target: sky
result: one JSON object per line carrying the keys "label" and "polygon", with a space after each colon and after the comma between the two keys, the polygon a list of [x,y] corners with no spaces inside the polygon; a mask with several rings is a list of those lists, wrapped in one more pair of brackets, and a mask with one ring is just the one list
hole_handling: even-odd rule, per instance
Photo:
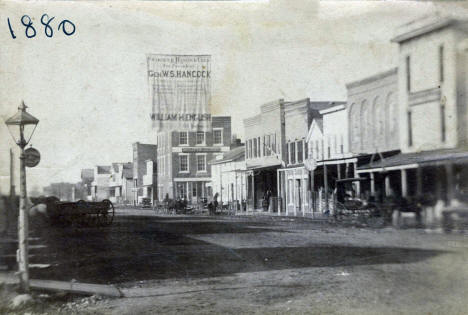
{"label": "sky", "polygon": [[[273,0],[254,2],[192,2],[110,1],[0,2],[0,121],[14,114],[23,99],[28,107],[28,111],[40,120],[31,142],[41,153],[41,161],[37,167],[27,169],[28,189],[36,190],[53,182],[77,182],[80,178],[80,169],[117,162],[131,161],[133,142],[156,143],[155,131],[151,129],[150,106],[146,72],[146,54],[207,54],[212,56],[212,115],[232,115],[232,132],[243,138],[242,119],[256,114],[262,104],[276,99],[295,100],[308,97],[312,100],[346,101],[345,84],[396,66],[397,45],[390,42],[398,26],[427,14],[456,12],[468,17],[466,4],[460,2],[438,3],[409,1],[297,1]],[[13,148],[15,156],[15,170],[18,170],[18,149],[12,140],[5,125],[0,122],[0,194],[9,192],[9,149]],[[20,18],[25,14],[30,16],[38,34],[32,38],[26,38]],[[56,18],[52,21],[53,37],[46,37],[40,17],[45,13]],[[77,31],[68,37],[57,28],[62,19],[72,21]],[[13,40],[8,27],[7,18],[15,34]],[[14,181],[18,187],[18,171]]]}

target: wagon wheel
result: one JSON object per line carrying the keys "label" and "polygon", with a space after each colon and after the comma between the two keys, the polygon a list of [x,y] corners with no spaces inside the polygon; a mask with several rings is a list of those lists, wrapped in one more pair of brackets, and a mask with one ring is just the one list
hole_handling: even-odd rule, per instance
{"label": "wagon wheel", "polygon": [[101,226],[111,225],[113,221],[114,213],[114,207],[111,201],[107,199],[106,199],[101,202],[105,205],[106,208],[99,211],[98,217],[98,221]]}

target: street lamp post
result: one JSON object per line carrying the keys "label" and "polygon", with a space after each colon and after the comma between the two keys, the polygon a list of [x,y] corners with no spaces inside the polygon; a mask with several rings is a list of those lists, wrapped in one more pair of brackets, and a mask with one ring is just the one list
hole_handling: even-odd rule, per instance
{"label": "street lamp post", "polygon": [[28,113],[26,111],[27,106],[22,102],[17,113],[5,121],[6,124],[13,138],[21,150],[20,157],[20,201],[19,212],[18,233],[19,247],[17,257],[21,289],[27,293],[29,290],[29,278],[28,255],[28,219],[27,201],[25,159],[25,147],[29,142],[39,121],[39,120]]}

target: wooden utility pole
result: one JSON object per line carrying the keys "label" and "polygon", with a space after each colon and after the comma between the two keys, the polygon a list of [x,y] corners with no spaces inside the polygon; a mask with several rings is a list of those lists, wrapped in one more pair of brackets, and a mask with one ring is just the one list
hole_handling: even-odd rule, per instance
{"label": "wooden utility pole", "polygon": [[14,150],[10,149],[10,188],[9,203],[7,207],[6,208],[6,226],[5,231],[8,232],[10,227],[10,223],[12,215],[12,209],[16,208],[15,206],[14,208],[15,202],[15,196],[14,175],[14,156],[13,151]]}
{"label": "wooden utility pole", "polygon": [[27,206],[26,184],[26,180],[25,157],[24,146],[21,146],[20,165],[20,199],[19,218],[18,227],[19,243],[18,258],[19,274],[22,288],[25,292],[29,292],[29,275],[28,248],[28,242],[29,220]]}

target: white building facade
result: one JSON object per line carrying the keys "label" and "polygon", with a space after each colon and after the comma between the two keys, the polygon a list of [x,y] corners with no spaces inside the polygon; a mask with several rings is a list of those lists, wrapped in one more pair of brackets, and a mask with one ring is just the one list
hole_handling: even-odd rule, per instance
{"label": "white building facade", "polygon": [[211,165],[211,184],[213,191],[220,192],[218,201],[224,205],[229,205],[230,208],[237,211],[243,209],[242,207],[245,203],[247,196],[246,166],[245,161],[245,146],[241,146],[232,149],[231,151],[219,155],[208,163]]}

